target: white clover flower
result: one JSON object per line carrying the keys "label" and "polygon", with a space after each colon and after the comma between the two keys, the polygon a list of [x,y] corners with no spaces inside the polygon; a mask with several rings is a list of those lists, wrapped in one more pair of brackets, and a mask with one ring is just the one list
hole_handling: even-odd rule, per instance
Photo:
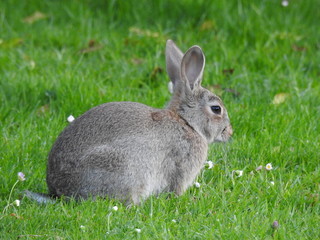
{"label": "white clover flower", "polygon": [[268,163],[265,168],[265,169],[269,171],[273,169],[273,168],[271,163]]}
{"label": "white clover flower", "polygon": [[84,225],[80,225],[80,229],[84,230],[86,227]]}
{"label": "white clover flower", "polygon": [[212,161],[206,161],[206,165],[208,166],[208,170],[209,169],[213,168],[214,165]]}
{"label": "white clover flower", "polygon": [[275,185],[274,181],[271,181],[270,183],[271,185]]}
{"label": "white clover flower", "polygon": [[171,94],[173,94],[173,84],[170,80],[168,83],[168,89]]}
{"label": "white clover flower", "polygon": [[12,203],[18,207],[20,206],[20,200],[16,200]]}
{"label": "white clover flower", "polygon": [[287,7],[289,5],[289,1],[287,0],[283,0],[281,4],[282,4],[283,7]]}
{"label": "white clover flower", "polygon": [[118,208],[119,207],[115,206],[112,208],[114,211],[118,211]]}
{"label": "white clover flower", "polygon": [[243,175],[243,171],[241,170],[237,170],[233,172],[238,176],[236,177],[241,177]]}
{"label": "white clover flower", "polygon": [[232,172],[232,176],[235,175],[238,177],[241,177],[243,175],[243,171],[241,170],[233,170]]}
{"label": "white clover flower", "polygon": [[26,180],[25,175],[24,173],[20,172],[18,172],[18,179],[21,181],[25,181]]}
{"label": "white clover flower", "polygon": [[172,222],[174,223],[178,222],[174,219],[172,219]]}
{"label": "white clover flower", "polygon": [[136,228],[135,230],[137,233],[141,233],[141,229]]}
{"label": "white clover flower", "polygon": [[75,119],[71,114],[67,119],[68,122],[70,123],[74,121]]}
{"label": "white clover flower", "polygon": [[201,184],[199,182],[195,182],[194,184],[196,188],[200,188]]}

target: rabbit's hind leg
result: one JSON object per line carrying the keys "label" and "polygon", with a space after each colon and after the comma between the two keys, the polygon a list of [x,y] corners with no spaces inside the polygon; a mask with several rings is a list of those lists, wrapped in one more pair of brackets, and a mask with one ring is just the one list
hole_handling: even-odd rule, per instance
{"label": "rabbit's hind leg", "polygon": [[92,196],[106,196],[139,204],[142,198],[146,197],[148,195],[148,191],[144,177],[145,177],[145,173],[140,173],[131,169],[130,165],[127,164],[128,160],[126,154],[122,153],[120,149],[117,149],[111,146],[100,146],[94,148],[89,151],[82,157],[81,162],[83,172],[81,178],[80,188],[78,194],[85,198]]}

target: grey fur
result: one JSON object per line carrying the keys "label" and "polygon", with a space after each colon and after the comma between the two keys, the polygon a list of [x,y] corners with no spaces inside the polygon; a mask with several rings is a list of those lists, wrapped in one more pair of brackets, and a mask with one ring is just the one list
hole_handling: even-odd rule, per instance
{"label": "grey fur", "polygon": [[46,194],[38,193],[36,193],[26,190],[21,193],[28,198],[33,200],[39,203],[40,204],[51,204],[56,203],[56,200],[55,200],[51,198]]}
{"label": "grey fur", "polygon": [[[91,109],[71,123],[60,135],[53,146],[48,158],[47,175],[47,182],[50,195],[55,196],[63,195],[86,199],[91,196],[107,196],[120,199],[137,204],[142,200],[153,194],[156,195],[162,192],[173,192],[180,195],[191,185],[203,166],[207,156],[208,144],[217,141],[227,141],[232,134],[232,130],[226,110],[220,98],[201,87],[201,83],[205,60],[201,47],[193,46],[184,55],[172,41],[168,39],[166,47],[166,56],[167,70],[174,87],[174,91],[171,101],[165,109],[155,109],[140,103],[128,102],[116,102],[106,103]],[[222,109],[221,114],[214,114],[211,109],[211,105],[219,105]]]}

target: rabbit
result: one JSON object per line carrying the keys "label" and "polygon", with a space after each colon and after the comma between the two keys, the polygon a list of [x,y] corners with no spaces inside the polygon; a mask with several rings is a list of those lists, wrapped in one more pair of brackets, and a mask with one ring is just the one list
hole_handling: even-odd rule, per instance
{"label": "rabbit", "polygon": [[98,196],[118,199],[129,203],[138,204],[151,195],[157,195],[164,192],[172,192],[179,196],[191,185],[202,168],[207,158],[208,144],[215,142],[225,142],[232,136],[232,129],[226,108],[220,98],[201,86],[202,79],[205,63],[205,56],[199,46],[192,46],[184,55],[171,39],[166,42],[166,66],[169,77],[173,85],[173,95],[167,106],[163,109],[156,109],[137,102],[114,102],[106,103],[90,109],[67,126],[58,137],[49,154],[47,166],[47,183],[50,197],[56,197],[65,196],[80,199],[94,198]]}

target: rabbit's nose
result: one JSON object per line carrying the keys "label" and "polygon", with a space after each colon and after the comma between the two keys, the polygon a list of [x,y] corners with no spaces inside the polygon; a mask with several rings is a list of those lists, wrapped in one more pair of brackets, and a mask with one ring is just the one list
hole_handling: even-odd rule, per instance
{"label": "rabbit's nose", "polygon": [[227,126],[225,130],[229,136],[232,136],[233,132],[233,130],[231,124]]}

